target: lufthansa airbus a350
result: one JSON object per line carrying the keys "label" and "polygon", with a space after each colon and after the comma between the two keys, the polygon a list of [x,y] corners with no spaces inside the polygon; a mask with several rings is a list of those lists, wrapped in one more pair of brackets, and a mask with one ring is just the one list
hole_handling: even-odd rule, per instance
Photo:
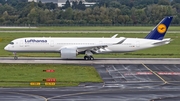
{"label": "lufthansa airbus a350", "polygon": [[164,39],[164,37],[173,18],[174,17],[168,16],[170,17],[166,17],[160,21],[158,25],[144,38],[127,38],[123,37],[117,38],[117,34],[110,38],[70,38],[50,37],[49,38],[43,37],[33,37],[19,38],[12,41],[4,48],[7,51],[12,52],[15,54],[14,59],[18,59],[18,58],[15,53],[27,52],[31,53],[32,52],[47,52],[60,53],[62,59],[71,59],[75,58],[79,54],[85,54],[84,59],[87,60],[92,60],[94,59],[93,54],[112,53],[119,53],[130,52],[145,49],[163,45],[170,43],[171,39],[169,38]]}

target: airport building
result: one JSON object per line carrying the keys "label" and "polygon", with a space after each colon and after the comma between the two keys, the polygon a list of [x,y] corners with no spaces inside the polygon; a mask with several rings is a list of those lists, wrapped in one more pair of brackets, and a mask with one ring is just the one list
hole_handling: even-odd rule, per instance
{"label": "airport building", "polygon": [[39,2],[39,0],[28,0],[28,2],[34,2],[32,1],[36,2]]}
{"label": "airport building", "polygon": [[[67,0],[28,0],[28,2],[34,2],[32,1],[37,2],[41,1],[43,3],[50,3],[51,2],[59,4],[58,5],[58,7],[62,7],[64,4],[65,6],[65,4]],[[85,3],[85,6],[91,6],[97,4],[94,2],[87,2],[84,0],[69,0],[72,6],[72,2],[74,1],[78,1],[76,2],[82,1],[84,5]]]}

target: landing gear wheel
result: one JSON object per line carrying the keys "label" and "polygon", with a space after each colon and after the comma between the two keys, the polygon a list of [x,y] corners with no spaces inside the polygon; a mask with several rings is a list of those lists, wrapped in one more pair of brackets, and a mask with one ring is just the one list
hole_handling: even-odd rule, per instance
{"label": "landing gear wheel", "polygon": [[94,57],[92,56],[84,56],[84,60],[94,60]]}
{"label": "landing gear wheel", "polygon": [[89,60],[89,57],[88,56],[84,56],[84,60]]}
{"label": "landing gear wheel", "polygon": [[91,56],[90,55],[89,60],[94,60],[94,58],[95,57]]}
{"label": "landing gear wheel", "polygon": [[13,52],[14,56],[14,60],[17,60],[19,58],[16,56],[16,52]]}
{"label": "landing gear wheel", "polygon": [[17,60],[19,58],[16,56],[14,56],[14,60]]}

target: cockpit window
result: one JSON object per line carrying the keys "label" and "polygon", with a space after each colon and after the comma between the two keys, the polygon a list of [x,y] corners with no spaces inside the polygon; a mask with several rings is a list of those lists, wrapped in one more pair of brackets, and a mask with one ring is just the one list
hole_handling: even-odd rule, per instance
{"label": "cockpit window", "polygon": [[11,45],[15,44],[13,43],[15,42],[10,42]]}

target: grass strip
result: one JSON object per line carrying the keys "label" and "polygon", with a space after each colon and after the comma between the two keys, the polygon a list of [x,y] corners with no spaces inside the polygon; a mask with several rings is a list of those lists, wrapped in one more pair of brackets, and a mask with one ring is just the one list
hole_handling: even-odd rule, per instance
{"label": "grass strip", "polygon": [[[30,82],[40,82],[43,87],[45,82],[43,79],[50,78],[56,78],[57,84],[56,82],[56,86],[76,86],[80,83],[88,82],[92,82],[96,83],[98,82],[102,82],[102,80],[99,75],[96,71],[94,67],[82,65],[70,65],[52,64],[6,64],[2,63],[4,64],[0,64],[0,70],[1,68],[0,75],[0,87],[30,87]],[[43,72],[43,70],[48,70],[46,69],[52,69],[56,71],[54,72]]]}

